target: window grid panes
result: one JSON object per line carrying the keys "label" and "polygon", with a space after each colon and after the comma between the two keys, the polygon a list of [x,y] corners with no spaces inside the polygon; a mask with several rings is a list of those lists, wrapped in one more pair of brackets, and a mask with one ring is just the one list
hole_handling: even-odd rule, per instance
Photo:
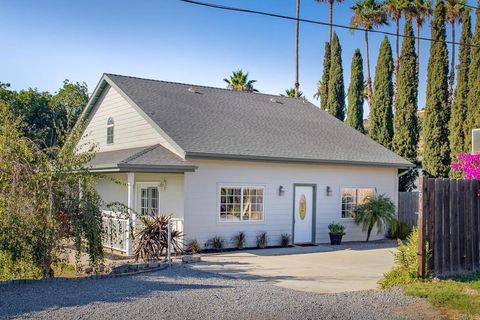
{"label": "window grid panes", "polygon": [[154,216],[158,214],[159,201],[159,197],[158,188],[156,187],[149,187],[145,188],[141,188],[140,201],[141,214],[144,215],[149,215]]}
{"label": "window grid panes", "polygon": [[264,187],[221,187],[220,194],[220,221],[259,221],[263,220],[264,214]]}
{"label": "window grid panes", "polygon": [[375,188],[344,188],[341,193],[342,195],[342,218],[353,218],[355,215],[355,211],[358,207],[366,202],[370,198],[374,197],[375,193]]}
{"label": "window grid panes", "polygon": [[107,121],[107,144],[113,144],[114,140],[114,122],[113,118],[109,117]]}

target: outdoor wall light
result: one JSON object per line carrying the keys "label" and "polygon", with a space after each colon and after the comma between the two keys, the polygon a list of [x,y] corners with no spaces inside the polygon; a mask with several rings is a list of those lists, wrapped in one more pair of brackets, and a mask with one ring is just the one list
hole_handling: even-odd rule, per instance
{"label": "outdoor wall light", "polygon": [[284,187],[281,185],[280,185],[278,190],[278,194],[279,196],[283,196],[285,193]]}
{"label": "outdoor wall light", "polygon": [[332,194],[332,190],[330,186],[327,186],[326,189],[326,194],[327,196],[331,196]]}

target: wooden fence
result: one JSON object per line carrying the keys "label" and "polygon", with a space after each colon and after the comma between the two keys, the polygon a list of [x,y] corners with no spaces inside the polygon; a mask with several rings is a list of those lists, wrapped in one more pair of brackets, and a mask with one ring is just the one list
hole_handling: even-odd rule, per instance
{"label": "wooden fence", "polygon": [[418,215],[419,196],[419,192],[399,192],[398,205],[398,219],[403,222],[407,224],[407,225],[410,230],[417,225]]}
{"label": "wooden fence", "polygon": [[[429,271],[438,276],[467,272],[480,271],[480,198],[479,193],[480,181],[473,180],[435,179],[421,176],[420,185],[419,214],[418,224],[419,234],[419,244],[418,248],[419,260],[419,275],[425,277]],[[427,263],[427,242],[430,251],[429,258]]]}

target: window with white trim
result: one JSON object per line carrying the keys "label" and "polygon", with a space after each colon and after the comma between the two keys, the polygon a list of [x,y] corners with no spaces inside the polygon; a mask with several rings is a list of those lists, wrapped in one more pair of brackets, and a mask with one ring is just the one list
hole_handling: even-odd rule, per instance
{"label": "window with white trim", "polygon": [[159,209],[159,194],[158,187],[146,186],[140,188],[140,209],[141,215],[146,215],[157,216]]}
{"label": "window with white trim", "polygon": [[220,190],[219,217],[220,221],[262,221],[264,218],[264,187],[258,186],[222,186]]}
{"label": "window with white trim", "polygon": [[113,144],[114,142],[114,119],[111,117],[109,117],[107,121],[107,144]]}
{"label": "window with white trim", "polygon": [[355,210],[369,199],[375,196],[375,188],[343,188],[341,191],[342,201],[342,205],[341,212],[342,218],[353,218],[355,215]]}

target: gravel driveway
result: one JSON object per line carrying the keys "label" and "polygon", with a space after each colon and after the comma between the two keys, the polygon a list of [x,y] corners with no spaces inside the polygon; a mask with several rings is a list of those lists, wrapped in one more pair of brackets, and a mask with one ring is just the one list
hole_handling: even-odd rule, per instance
{"label": "gravel driveway", "polygon": [[323,295],[315,293],[302,292],[275,286],[268,282],[248,281],[192,269],[188,266],[177,265],[171,268],[152,273],[120,278],[58,282],[40,282],[35,284],[0,287],[0,318],[41,319],[173,319],[358,319],[410,319],[435,318],[436,314],[423,301],[403,296],[398,290],[384,291],[369,291]]}

